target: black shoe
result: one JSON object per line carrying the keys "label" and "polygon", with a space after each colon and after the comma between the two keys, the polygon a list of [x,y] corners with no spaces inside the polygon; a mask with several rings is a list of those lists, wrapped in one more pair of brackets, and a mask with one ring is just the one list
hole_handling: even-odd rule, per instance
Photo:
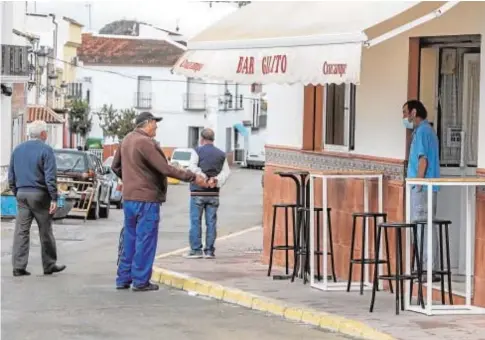
{"label": "black shoe", "polygon": [[17,277],[20,276],[27,276],[31,275],[30,272],[29,272],[24,269],[14,269],[13,272],[13,276]]}
{"label": "black shoe", "polygon": [[126,284],[122,285],[116,286],[116,289],[119,290],[126,290],[130,288],[131,286],[131,284]]}
{"label": "black shoe", "polygon": [[159,286],[156,284],[148,283],[147,285],[140,287],[133,287],[132,290],[138,292],[151,291],[155,291],[159,290]]}
{"label": "black shoe", "polygon": [[66,266],[64,265],[54,265],[48,270],[44,270],[44,275],[50,275],[52,274],[61,272],[65,270],[66,268]]}

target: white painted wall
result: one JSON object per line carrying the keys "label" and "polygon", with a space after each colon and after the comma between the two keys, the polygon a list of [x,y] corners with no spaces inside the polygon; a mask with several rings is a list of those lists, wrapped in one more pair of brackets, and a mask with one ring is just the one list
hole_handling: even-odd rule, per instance
{"label": "white painted wall", "polygon": [[480,68],[481,66],[480,75],[480,106],[479,129],[478,158],[478,162],[477,164],[479,168],[485,169],[485,21],[482,19],[482,32],[481,55],[481,61]]}
{"label": "white painted wall", "polygon": [[267,144],[301,148],[303,140],[303,93],[304,87],[299,83],[294,85],[265,85],[264,90],[267,94],[268,108],[268,121]]}
{"label": "white painted wall", "polygon": [[[207,100],[207,109],[203,111],[184,111],[184,97],[187,90],[187,85],[185,77],[170,73],[170,68],[155,67],[96,66],[88,65],[84,68],[78,68],[77,73],[80,82],[86,77],[91,77],[91,112],[99,112],[104,104],[111,104],[117,109],[133,108],[135,101],[135,94],[137,90],[137,76],[152,76],[153,108],[151,112],[155,115],[163,117],[163,121],[159,125],[157,137],[163,147],[188,147],[188,126],[209,127],[214,128],[216,135],[216,145],[222,149],[225,149],[225,128],[241,122],[244,118],[244,110],[234,111],[219,111],[219,101],[222,97],[224,92],[224,85],[208,80],[205,89]],[[90,134],[91,137],[104,137],[97,115],[93,115],[93,127]],[[250,90],[250,86],[239,86],[238,93],[245,97],[244,104],[245,111],[249,106],[248,95]],[[87,85],[85,82],[83,86],[84,92]]]}

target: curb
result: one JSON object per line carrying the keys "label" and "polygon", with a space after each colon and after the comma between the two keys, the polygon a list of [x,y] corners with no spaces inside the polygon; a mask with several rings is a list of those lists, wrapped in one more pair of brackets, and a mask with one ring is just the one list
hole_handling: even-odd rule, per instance
{"label": "curb", "polygon": [[340,316],[314,310],[305,307],[293,306],[281,301],[245,292],[241,290],[222,286],[216,283],[206,281],[186,275],[157,267],[154,267],[152,275],[152,281],[197,295],[203,296],[263,312],[282,317],[288,320],[302,323],[326,330],[361,339],[376,340],[395,340],[395,338],[387,334],[378,331],[361,322],[345,318]]}

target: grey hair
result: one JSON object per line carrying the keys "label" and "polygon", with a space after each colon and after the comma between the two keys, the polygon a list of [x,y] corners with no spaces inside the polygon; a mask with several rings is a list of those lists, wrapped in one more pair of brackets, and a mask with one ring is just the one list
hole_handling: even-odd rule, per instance
{"label": "grey hair", "polygon": [[215,139],[215,134],[213,130],[209,128],[204,128],[201,133],[201,137],[205,140],[210,141],[214,141]]}
{"label": "grey hair", "polygon": [[45,121],[37,120],[33,122],[32,122],[29,127],[29,134],[30,138],[40,138],[42,132],[47,132],[47,124]]}

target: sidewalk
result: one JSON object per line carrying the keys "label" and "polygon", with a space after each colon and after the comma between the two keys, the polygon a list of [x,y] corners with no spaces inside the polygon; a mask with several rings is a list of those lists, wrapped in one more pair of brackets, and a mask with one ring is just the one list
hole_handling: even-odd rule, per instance
{"label": "sidewalk", "polygon": [[[258,228],[244,234],[217,242],[216,260],[196,259],[185,259],[179,254],[158,259],[155,265],[154,280],[181,289],[259,310],[283,316],[288,319],[299,321],[335,331],[355,337],[375,340],[382,339],[396,339],[409,340],[424,339],[485,340],[485,318],[481,316],[441,316],[430,317],[410,312],[402,312],[396,317],[394,296],[387,292],[378,292],[374,313],[369,313],[370,295],[369,290],[361,297],[358,292],[325,292],[313,289],[298,279],[292,284],[289,280],[279,281],[267,277],[267,266],[260,263],[262,243],[262,229]],[[273,274],[283,273],[282,269],[274,267]]]}

